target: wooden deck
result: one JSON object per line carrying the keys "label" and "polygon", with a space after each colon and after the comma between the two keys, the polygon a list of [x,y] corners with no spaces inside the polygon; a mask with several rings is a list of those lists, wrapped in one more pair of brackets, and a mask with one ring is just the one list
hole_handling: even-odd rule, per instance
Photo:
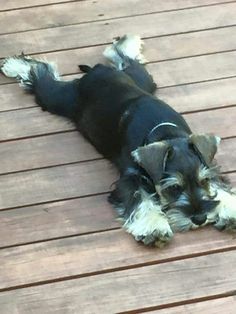
{"label": "wooden deck", "polygon": [[[231,314],[236,313],[236,236],[208,228],[184,234],[177,234],[171,244],[162,250],[145,247],[137,243],[121,229],[112,209],[106,201],[107,194],[116,176],[114,169],[74,130],[74,126],[62,119],[41,111],[34,103],[32,96],[24,94],[15,82],[0,75],[0,285],[0,314],[21,314],[142,313],[178,314],[183,313]],[[127,33],[140,34],[146,43],[145,53],[149,69],[159,86],[159,97],[170,103],[177,111],[182,112],[194,131],[217,133],[223,140],[217,159],[235,186],[236,179],[236,2],[220,0],[87,0],[83,1],[65,0],[0,0],[0,58],[24,52],[31,55],[40,55],[57,62],[60,71],[66,79],[78,75],[77,63],[93,64],[104,61],[101,53],[113,37]]]}

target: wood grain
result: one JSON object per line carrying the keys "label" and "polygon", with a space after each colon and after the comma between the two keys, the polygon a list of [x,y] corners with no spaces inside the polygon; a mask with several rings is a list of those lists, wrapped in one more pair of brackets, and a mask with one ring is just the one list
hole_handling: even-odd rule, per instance
{"label": "wood grain", "polygon": [[85,274],[91,274],[95,272],[109,270],[116,268],[128,267],[152,262],[161,263],[184,256],[199,254],[208,254],[215,250],[227,249],[235,247],[235,236],[217,231],[212,228],[205,228],[205,230],[194,231],[183,234],[176,234],[172,243],[164,249],[149,248],[137,243],[133,238],[122,230],[108,231],[104,233],[94,234],[51,241],[0,250],[1,265],[0,266],[0,274],[1,278],[0,289],[56,279],[63,277],[77,276]]}
{"label": "wood grain", "polygon": [[188,304],[176,307],[165,309],[153,311],[148,311],[148,314],[152,314],[156,313],[161,314],[190,314],[188,313],[195,314],[200,314],[204,313],[211,314],[220,314],[222,313],[233,314],[235,313],[236,303],[236,299],[235,295],[230,297],[217,299],[215,300],[211,300],[203,302],[199,302],[191,304]]}
{"label": "wood grain", "polygon": [[225,77],[235,76],[236,70],[234,63],[236,56],[236,51],[232,52],[229,52],[197,57],[180,59],[176,60],[170,60],[159,63],[148,64],[146,69],[153,73],[154,79],[158,84],[159,87],[177,85],[182,84],[193,83],[201,81],[217,79]]}
{"label": "wood grain", "polygon": [[0,148],[1,161],[0,168],[0,174],[11,172],[58,165],[63,164],[83,161],[90,160],[101,157],[89,143],[76,131],[73,132],[65,133],[21,140],[6,142],[1,143]]}
{"label": "wood grain", "polygon": [[72,130],[74,130],[75,126],[67,120],[62,118],[58,116],[52,115],[48,113],[44,114],[40,108],[36,107],[37,108],[5,112],[0,115],[0,140],[6,140],[20,138],[45,134],[50,133]]}
{"label": "wood grain", "polygon": [[[22,173],[0,177],[0,184],[2,193],[1,204],[2,208],[28,205],[40,202],[50,202],[64,198],[77,197],[94,193],[103,193],[109,190],[110,185],[115,179],[114,171],[108,165],[106,170],[106,162],[99,162],[87,163],[84,165],[58,167],[42,170],[33,171],[26,173]],[[90,226],[90,220],[82,219],[80,216],[83,212],[84,207],[94,209],[94,203],[96,203],[96,198],[91,198],[83,200],[79,200],[58,202],[18,209],[16,209],[12,212],[0,212],[2,240],[0,246],[12,245],[15,243],[37,241],[53,237],[64,236],[76,233],[77,234],[94,231],[101,230],[101,222],[102,216],[98,220],[98,227],[95,220]],[[100,198],[103,203],[97,207],[100,208],[104,207],[104,222],[108,222],[102,225],[103,230],[115,227],[108,212],[108,206],[104,198]],[[236,184],[236,172],[227,175],[235,187]],[[8,230],[14,230],[15,236],[8,237]],[[77,222],[81,218],[81,224],[71,225],[71,221]],[[76,203],[82,212],[75,212]],[[37,217],[38,224],[38,228],[34,226],[34,221]],[[68,174],[70,170],[74,167],[73,174]],[[61,227],[57,230],[60,220],[65,217],[60,223]],[[22,234],[28,229],[28,233]],[[79,183],[83,181],[83,186]],[[48,212],[53,213],[48,216]],[[40,183],[44,180],[44,184]]]}
{"label": "wood grain", "polygon": [[[42,112],[35,104],[32,97],[23,93],[12,81],[0,75],[0,88],[0,268],[0,289],[8,290],[0,293],[0,314],[87,313],[148,312],[155,308],[162,314],[199,313],[235,313],[235,293],[236,281],[235,268],[236,248],[235,235],[217,231],[212,226],[183,234],[176,234],[169,246],[162,250],[147,248],[135,242],[131,236],[121,229],[114,210],[107,202],[107,194],[117,177],[116,171],[74,130],[74,126],[66,120]],[[212,132],[224,137],[217,156],[223,171],[228,172],[232,183],[236,186],[236,173],[234,152],[236,143],[236,102],[235,89],[236,29],[235,22],[236,2],[220,0],[173,0],[159,1],[91,0],[81,1],[59,0],[10,0],[0,1],[0,29],[1,49],[0,58],[24,51],[56,62],[65,79],[72,79],[80,74],[77,67],[78,63],[94,64],[103,61],[102,52],[115,36],[127,33],[141,34],[146,44],[145,54],[149,62],[147,67],[159,85],[158,95],[183,114],[195,132]]]}
{"label": "wood grain", "polygon": [[[155,12],[159,12],[167,10],[173,10],[204,5],[202,6],[213,4],[222,3],[222,0],[208,0],[203,3],[200,0],[182,1],[163,1],[149,0],[148,6],[141,0],[130,0],[128,3],[124,0],[112,0],[112,11],[110,8],[110,0],[105,0],[97,2],[90,0],[86,1],[68,2],[51,6],[35,7],[29,8],[26,10],[16,10],[5,12],[0,15],[0,33],[7,33],[46,28],[50,28],[67,25],[114,18],[133,15],[146,14]],[[9,25],[6,30],[5,25]]]}
{"label": "wood grain", "polygon": [[[149,37],[174,34],[218,27],[235,25],[235,17],[236,3],[228,3],[228,4],[176,11],[152,14],[151,18],[145,15],[143,16],[131,17],[107,21],[101,21],[88,24],[88,23],[76,25],[53,28],[32,31],[27,33],[19,33],[4,35],[1,36],[1,52],[0,57],[5,57],[10,55],[19,54],[23,50],[26,54],[33,53],[39,53],[71,48],[75,48],[93,45],[97,45],[110,42],[112,38],[117,36],[117,30],[119,30],[119,34],[131,33],[135,33],[139,34],[143,37]],[[176,23],[169,23],[170,20]]]}
{"label": "wood grain", "polygon": [[[156,95],[161,99],[172,105],[179,112],[187,112],[215,108],[219,108],[236,104],[236,96],[234,92],[236,84],[236,78],[228,78],[230,79],[215,80],[206,82],[189,84],[185,85],[162,88],[157,91]],[[0,97],[1,105],[0,112],[3,111],[35,107],[37,106],[34,102],[32,96],[22,91],[16,84],[0,85]]]}
{"label": "wood grain", "polygon": [[0,247],[23,244],[29,242],[39,241],[68,236],[100,231],[115,228],[120,226],[120,223],[116,221],[116,215],[114,210],[107,201],[107,194],[103,195],[93,196],[71,200],[55,202],[5,211],[0,211]]}
{"label": "wood grain", "polygon": [[[58,202],[58,201],[40,205],[25,207],[8,211],[4,211],[0,212],[0,247],[12,245],[27,242],[44,240],[49,238],[53,238],[67,236],[73,234],[78,234],[97,231],[111,228],[119,226],[114,220],[114,215],[111,208],[108,204],[105,195]],[[233,155],[224,150],[224,146],[234,149],[235,141],[229,140],[222,142],[222,152],[220,152],[218,160],[222,161],[222,165],[232,165],[231,172],[235,167],[234,158],[228,158]],[[100,181],[99,174],[96,170],[94,176],[88,176],[84,182],[89,194],[90,190],[90,180],[94,180],[100,187]],[[38,197],[42,197],[41,192],[36,185],[36,190],[32,192],[32,198],[28,197],[28,202],[36,201],[34,194],[39,193]],[[105,170],[102,175],[107,179],[108,188],[115,179],[115,177],[110,181],[109,173]],[[236,172],[229,175],[233,185],[236,186]],[[59,195],[66,197],[71,194],[71,191],[64,191],[64,188]],[[29,183],[29,188],[26,184],[21,188],[20,192],[25,189],[27,191],[30,187],[32,183]],[[78,186],[76,196],[80,195],[81,190]],[[61,187],[61,183],[54,187],[58,191]],[[76,183],[73,179],[69,178],[71,185]],[[13,191],[8,198],[15,198]],[[12,175],[12,181],[20,181]],[[51,187],[47,193],[55,193]],[[63,167],[61,172],[64,173]],[[106,191],[105,187],[102,192]],[[222,170],[226,170],[224,166]],[[11,235],[9,238],[9,232]]]}
{"label": "wood grain", "polygon": [[[157,95],[174,106],[176,101],[179,107],[176,106],[176,111],[187,111],[203,109],[207,106],[212,107],[222,106],[230,104],[235,104],[235,96],[233,92],[234,88],[236,72],[235,66],[236,52],[229,52],[210,55],[187,58],[175,60],[171,60],[149,64],[148,63],[147,68],[152,75],[157,83],[159,88],[165,87],[167,89],[157,91]],[[2,91],[1,98],[2,103],[1,110],[9,110],[27,107],[31,106],[35,106],[33,98],[19,90],[19,86],[13,85],[0,86],[0,91]],[[220,82],[204,82],[199,85],[193,85],[194,83],[208,80],[220,80]],[[64,78],[71,79],[78,77],[73,75],[69,75]],[[231,82],[229,78],[225,81],[219,79],[228,77],[233,77]],[[172,86],[176,88],[168,90],[166,86]],[[173,86],[181,84],[185,85],[183,87]],[[186,85],[192,84],[190,87]]]}
{"label": "wood grain", "polygon": [[[227,27],[225,28],[219,28],[211,30],[207,30],[191,33],[180,34],[161,37],[150,38],[144,40],[145,45],[144,52],[146,59],[150,62],[193,56],[218,52],[236,49],[236,27]],[[70,49],[63,51],[59,51],[36,55],[35,58],[43,58],[49,61],[56,62],[61,74],[65,75],[74,73],[78,73],[78,63],[83,64],[88,64],[93,65],[97,63],[104,63],[106,59],[101,55],[107,45],[103,46],[99,46],[76,49]],[[0,78],[0,83],[14,82],[14,80],[8,79],[1,75]],[[157,81],[159,80],[159,76],[157,73]],[[207,44],[211,41],[211,45]]]}
{"label": "wood grain", "polygon": [[216,110],[212,110],[203,112],[198,112],[185,115],[187,121],[191,127],[192,131],[198,133],[212,133],[218,135],[223,138],[228,137],[234,136],[236,134],[236,130],[234,130],[234,123],[236,115],[236,106],[231,108],[225,108]]}
{"label": "wood grain", "polygon": [[[11,172],[20,171],[65,164],[90,160],[103,157],[96,152],[96,150],[76,131],[73,132],[65,133],[26,139],[6,142],[1,143],[0,148],[1,163],[0,164],[0,174],[3,174]],[[217,159],[220,165],[222,165],[222,171],[231,171],[236,170],[235,165],[235,160],[234,155],[229,152],[236,151],[236,140],[234,137],[233,139],[223,140],[219,148]]]}
{"label": "wood grain", "polygon": [[21,0],[19,3],[19,0],[11,0],[3,1],[5,0],[0,0],[0,6],[1,4],[0,13],[1,11],[10,10],[19,9],[36,6],[41,5],[57,3],[64,2],[69,2],[74,0],[33,0],[35,1],[29,0]]}
{"label": "wood grain", "polygon": [[[11,313],[14,311],[20,313],[43,313],[41,312],[54,313],[76,312],[85,313],[114,313],[139,309],[165,305],[178,302],[184,302],[198,298],[206,298],[214,296],[226,294],[235,290],[236,280],[236,276],[234,270],[235,251],[218,254],[210,255],[145,267],[98,275],[88,278],[82,278],[40,286],[5,292],[0,295],[0,301],[2,313]],[[66,269],[66,259],[64,267]]]}
{"label": "wood grain", "polygon": [[108,162],[103,160],[96,161],[50,168],[0,176],[0,188],[1,192],[0,205],[0,209],[18,206],[23,206],[38,203],[42,203],[57,200],[61,200],[65,198],[70,198],[106,192],[116,177],[114,170]]}
{"label": "wood grain", "polygon": [[[36,136],[66,131],[70,131],[75,129],[74,125],[70,123],[66,120],[56,116],[54,116],[46,112],[42,112],[39,108],[34,108],[30,109],[27,109],[0,113],[0,141],[18,139],[31,136]],[[230,137],[235,135],[236,126],[234,122],[236,113],[236,107],[232,107],[228,108],[225,108],[203,112],[192,113],[184,115],[187,121],[194,132],[200,132],[213,133],[217,134],[223,138],[226,137]]]}

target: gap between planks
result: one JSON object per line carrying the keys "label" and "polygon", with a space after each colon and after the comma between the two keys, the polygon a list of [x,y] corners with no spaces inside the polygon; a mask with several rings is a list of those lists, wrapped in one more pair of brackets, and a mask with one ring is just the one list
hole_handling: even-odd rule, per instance
{"label": "gap between planks", "polygon": [[[108,1],[103,1],[98,4],[92,0],[85,1],[74,1],[51,4],[45,8],[45,6],[29,7],[24,10],[20,9],[17,13],[17,9],[5,12],[1,20],[0,17],[0,29],[4,29],[4,25],[8,25],[8,31],[0,33],[0,35],[6,35],[52,28],[77,25],[89,23],[110,21],[115,19],[130,18],[140,16],[165,13],[199,8],[219,5],[223,5],[235,2],[235,1],[225,1],[207,0],[204,4],[198,1],[190,1],[192,5],[185,2],[173,2],[162,3],[155,0],[150,0],[148,6],[144,7],[141,0],[135,1],[134,5],[130,2],[129,6],[132,6],[132,14],[128,14],[127,1],[113,0],[112,5],[113,9],[111,11],[110,9]],[[31,25],[31,16],[34,15],[37,17]],[[75,15],[71,15],[70,12],[79,12]],[[40,20],[36,19],[40,15]],[[60,13],[64,11],[63,15]]]}
{"label": "gap between planks", "polygon": [[[235,23],[233,12],[235,7],[235,3],[228,3],[220,6],[216,6],[200,8],[175,12],[169,12],[161,14],[153,14],[151,20],[147,15],[129,18],[113,20],[109,22],[96,22],[88,24],[82,24],[75,26],[67,26],[50,29],[35,31],[31,31],[32,36],[27,36],[23,33],[4,35],[1,36],[2,52],[2,57],[14,54],[20,49],[19,53],[23,50],[27,53],[34,53],[50,51],[52,48],[51,43],[53,40],[54,46],[53,50],[58,50],[76,47],[74,44],[80,42],[80,47],[88,46],[92,43],[95,45],[100,44],[99,38],[103,38],[103,43],[109,43],[113,37],[117,36],[117,28],[122,33],[132,32],[138,33],[143,37],[147,37],[159,35],[164,36],[175,34],[185,33],[187,28],[187,32],[199,30],[205,30],[217,27],[229,26]],[[176,19],[175,25],[167,22],[171,19]],[[154,30],[152,25],[156,23],[156,27]],[[141,26],[146,24],[145,30]],[[201,15],[201,20],[198,19],[199,15]],[[178,24],[178,19],[182,21]]]}
{"label": "gap between planks", "polygon": [[[0,296],[0,302],[3,313],[9,313],[14,308],[20,309],[24,303],[25,314],[29,309],[36,314],[44,312],[51,309],[55,310],[59,313],[63,313],[70,308],[70,310],[75,312],[79,308],[83,309],[83,313],[100,313],[129,312],[141,309],[158,309],[173,305],[183,304],[189,300],[205,300],[217,297],[235,295],[235,281],[236,279],[234,270],[235,250],[212,255],[206,255],[193,258],[155,265],[130,269],[116,272],[97,275],[95,276],[82,278],[48,284],[40,286],[3,292]],[[162,283],[158,285],[158,294],[156,290],[157,283]],[[68,300],[65,305],[64,299]]]}

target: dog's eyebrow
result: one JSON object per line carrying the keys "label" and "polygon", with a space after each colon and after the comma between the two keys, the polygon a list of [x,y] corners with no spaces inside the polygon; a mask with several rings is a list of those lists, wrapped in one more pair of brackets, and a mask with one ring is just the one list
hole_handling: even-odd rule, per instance
{"label": "dog's eyebrow", "polygon": [[180,173],[177,173],[173,174],[165,178],[161,179],[160,184],[161,182],[161,190],[163,190],[169,187],[177,184],[178,185],[183,186],[183,181],[184,183],[183,177]]}
{"label": "dog's eyebrow", "polygon": [[205,179],[211,179],[215,177],[219,174],[219,167],[217,166],[215,166],[208,168],[206,166],[202,165],[201,164],[198,170],[198,180],[201,181]]}

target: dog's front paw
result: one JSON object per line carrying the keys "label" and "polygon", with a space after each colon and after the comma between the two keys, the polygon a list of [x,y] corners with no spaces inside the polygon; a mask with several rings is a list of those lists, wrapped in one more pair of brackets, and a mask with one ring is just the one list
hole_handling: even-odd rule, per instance
{"label": "dog's front paw", "polygon": [[132,234],[137,241],[142,241],[146,245],[153,245],[158,247],[162,247],[166,245],[173,237],[173,233],[167,219],[166,215],[160,211],[160,207],[156,205],[149,204],[145,204],[149,207],[143,207],[144,204],[141,204],[133,214],[124,225],[124,227],[128,233]]}
{"label": "dog's front paw", "polygon": [[219,217],[215,224],[214,223],[214,227],[221,231],[224,230],[232,231],[236,232],[236,217],[234,218],[230,217],[226,218]]}
{"label": "dog's front paw", "polygon": [[162,230],[156,229],[149,234],[150,233],[143,235],[134,235],[136,240],[139,241],[143,242],[146,245],[152,245],[161,248],[165,246],[172,238],[173,237],[173,233],[169,226],[167,227],[163,234]]}
{"label": "dog's front paw", "polygon": [[217,206],[212,214],[215,215],[214,223],[214,226],[219,230],[221,230],[236,231],[236,194],[230,191],[219,190],[218,193],[218,197],[220,202]]}

